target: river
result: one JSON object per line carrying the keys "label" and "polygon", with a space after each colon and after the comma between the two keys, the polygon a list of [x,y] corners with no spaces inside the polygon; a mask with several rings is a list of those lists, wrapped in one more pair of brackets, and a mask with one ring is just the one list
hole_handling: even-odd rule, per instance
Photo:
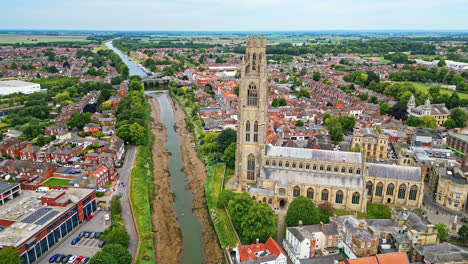
{"label": "river", "polygon": [[[202,235],[202,227],[198,217],[193,212],[193,193],[188,187],[188,180],[186,176],[182,171],[183,165],[181,154],[181,140],[174,127],[175,123],[174,112],[166,92],[145,92],[146,95],[152,96],[158,100],[160,111],[160,118],[166,129],[167,141],[164,146],[170,153],[169,164],[169,168],[171,189],[175,197],[172,209],[176,215],[178,224],[181,230],[183,239],[181,255],[180,254],[179,263],[195,263],[193,264],[203,263],[205,259]],[[147,76],[138,66],[136,62],[126,56],[119,50],[113,46],[111,41],[104,44],[121,57],[125,64],[129,67],[130,75],[134,75]]]}
{"label": "river", "polygon": [[105,45],[106,47],[112,50],[117,54],[119,55],[119,56],[127,66],[129,69],[129,75],[147,76],[143,70],[140,67],[139,68],[137,63],[126,55],[124,54],[118,49],[113,46],[112,41],[109,41],[105,43]]}

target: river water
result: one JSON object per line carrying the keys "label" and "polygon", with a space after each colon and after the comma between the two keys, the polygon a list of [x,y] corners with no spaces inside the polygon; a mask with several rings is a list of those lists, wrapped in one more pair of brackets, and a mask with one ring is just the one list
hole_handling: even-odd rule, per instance
{"label": "river water", "polygon": [[129,69],[129,74],[130,76],[135,75],[143,76],[147,76],[144,71],[140,68],[139,68],[137,63],[133,60],[123,53],[118,49],[113,46],[112,41],[109,41],[105,43],[105,45],[106,47],[112,50],[117,54],[119,55],[119,56],[127,66]]}
{"label": "river water", "polygon": [[175,122],[173,109],[168,97],[167,92],[146,92],[146,94],[152,96],[158,100],[159,104],[161,121],[164,125],[166,129],[167,141],[164,147],[166,147],[170,153],[169,165],[171,188],[175,196],[175,199],[172,208],[175,213],[183,238],[182,250],[179,263],[192,263],[194,264],[203,263],[204,257],[204,251],[202,237],[202,228],[197,216],[193,214],[193,194],[188,188],[187,176],[182,171],[183,164],[180,151],[180,147],[181,141],[179,136],[174,129]]}

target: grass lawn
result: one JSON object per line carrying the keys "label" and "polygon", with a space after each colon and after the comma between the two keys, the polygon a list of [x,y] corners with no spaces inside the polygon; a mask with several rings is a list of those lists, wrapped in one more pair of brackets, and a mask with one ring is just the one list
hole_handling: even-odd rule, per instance
{"label": "grass lawn", "polygon": [[69,179],[51,178],[50,179],[40,185],[57,186],[68,186],[68,184],[70,181]]}
{"label": "grass lawn", "polygon": [[0,44],[30,43],[47,42],[58,42],[75,41],[79,41],[88,42],[85,35],[62,35],[58,36],[36,35],[31,35],[9,34],[0,34]]}
{"label": "grass lawn", "polygon": [[[384,204],[379,204],[367,203],[367,213],[358,212],[357,214],[357,218],[360,219],[390,219],[391,217],[391,208],[388,206]],[[335,210],[334,213],[338,216],[350,215],[354,215],[355,211]]]}
{"label": "grass lawn", "polygon": [[[430,86],[414,82],[411,82],[407,81],[405,82],[400,82],[403,83],[409,83],[413,84],[416,88],[416,89],[428,92],[428,90],[432,87]],[[441,94],[448,94],[450,97],[452,94],[454,92],[445,88],[443,88],[440,90]],[[466,93],[462,93],[458,92],[460,99],[468,99],[468,94]]]}
{"label": "grass lawn", "polygon": [[365,59],[370,58],[376,58],[380,59],[380,62],[383,63],[390,63],[391,61],[386,59],[385,60],[383,56],[381,57],[376,57],[370,56],[372,57],[361,57]]}

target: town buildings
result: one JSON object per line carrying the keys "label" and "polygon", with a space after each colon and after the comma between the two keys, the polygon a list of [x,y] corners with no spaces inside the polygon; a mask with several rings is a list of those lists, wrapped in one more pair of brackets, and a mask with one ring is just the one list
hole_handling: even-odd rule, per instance
{"label": "town buildings", "polygon": [[237,245],[236,248],[228,249],[230,255],[236,255],[232,258],[229,258],[230,264],[286,264],[288,263],[286,254],[284,252],[276,241],[270,237],[265,243],[259,243],[258,238],[256,243],[251,245]]}
{"label": "town buildings", "polygon": [[374,129],[366,128],[362,128],[364,129],[355,130],[353,134],[352,145],[353,148],[357,148],[357,146],[360,146],[360,149],[365,152],[367,157],[381,158],[385,159],[387,158],[389,138],[385,133],[379,133]]}
{"label": "town buildings", "polygon": [[430,100],[428,99],[426,100],[424,105],[418,106],[416,106],[415,99],[413,95],[412,95],[407,105],[407,110],[409,115],[412,115],[417,117],[421,117],[427,115],[429,115],[435,117],[437,121],[437,125],[442,126],[447,119],[449,118],[450,112],[445,105],[446,104],[431,104]]}

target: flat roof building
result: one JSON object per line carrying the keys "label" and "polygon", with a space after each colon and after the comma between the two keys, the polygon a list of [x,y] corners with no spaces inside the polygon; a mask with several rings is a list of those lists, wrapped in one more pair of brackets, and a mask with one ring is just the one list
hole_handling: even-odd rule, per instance
{"label": "flat roof building", "polygon": [[17,80],[8,80],[6,81],[0,81],[0,96],[16,93],[30,94],[36,92],[40,92],[41,88],[40,84],[33,83]]}

